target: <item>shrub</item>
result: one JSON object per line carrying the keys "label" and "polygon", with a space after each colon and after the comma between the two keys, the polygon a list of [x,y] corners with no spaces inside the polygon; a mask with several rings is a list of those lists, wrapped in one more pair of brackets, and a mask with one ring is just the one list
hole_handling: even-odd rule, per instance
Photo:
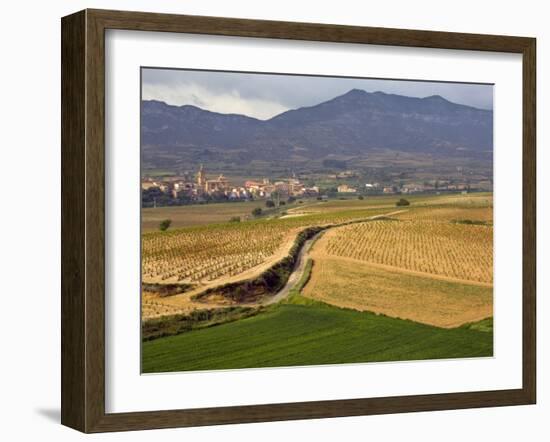
{"label": "shrub", "polygon": [[271,208],[275,206],[275,204],[272,200],[268,200],[265,202],[265,206],[269,208]]}
{"label": "shrub", "polygon": [[403,198],[401,198],[396,204],[396,206],[400,207],[401,206],[409,206],[410,204],[411,203],[407,200]]}
{"label": "shrub", "polygon": [[252,209],[252,215],[256,217],[257,217],[261,216],[263,212],[261,208],[259,207]]}
{"label": "shrub", "polygon": [[170,226],[172,221],[170,219],[166,219],[162,221],[161,221],[159,225],[159,229],[162,231],[166,231]]}
{"label": "shrub", "polygon": [[242,219],[238,216],[232,216],[229,220],[229,222],[240,222],[241,220]]}

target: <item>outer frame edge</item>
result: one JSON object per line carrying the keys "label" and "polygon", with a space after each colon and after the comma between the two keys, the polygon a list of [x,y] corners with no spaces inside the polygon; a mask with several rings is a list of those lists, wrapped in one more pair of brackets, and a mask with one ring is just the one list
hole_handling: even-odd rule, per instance
{"label": "outer frame edge", "polygon": [[[62,72],[63,76],[62,121],[62,239],[62,362],[62,424],[87,433],[306,419],[532,404],[536,402],[535,299],[536,258],[532,249],[526,251],[526,246],[535,244],[536,236],[535,176],[536,104],[535,88],[536,72],[536,40],[528,37],[503,36],[287,22],[280,22],[88,9],[62,18]],[[489,391],[427,395],[232,407],[105,414],[105,393],[104,372],[98,373],[92,369],[104,368],[104,302],[97,306],[90,290],[93,281],[84,281],[83,273],[70,274],[75,265],[63,247],[71,246],[75,240],[85,240],[82,219],[65,221],[69,205],[79,203],[66,187],[76,185],[85,204],[81,214],[87,227],[94,221],[89,217],[90,209],[97,208],[97,197],[92,208],[86,196],[93,196],[89,185],[104,180],[104,169],[97,171],[94,167],[105,167],[101,159],[104,152],[104,91],[104,29],[126,29],[179,32],[321,41],[328,41],[522,53],[524,57],[524,130],[523,151],[530,159],[524,162],[524,170],[532,179],[523,190],[529,201],[524,203],[524,226],[528,215],[528,232],[524,236],[524,257],[532,256],[524,271],[524,366],[523,388],[516,390]],[[73,92],[84,107],[76,111],[76,121],[84,121],[84,133],[71,133],[67,127],[74,129],[75,114],[67,100],[66,83],[74,83],[77,76],[83,74],[73,63],[84,60],[84,88]],[[84,252],[77,256],[79,265],[88,268],[88,238]],[[70,44],[67,39],[68,30],[78,28],[84,34]],[[67,293],[75,277],[82,290],[75,295]],[[70,170],[75,164],[85,169],[84,176],[72,176]],[[94,271],[101,273],[97,265],[104,265],[104,255],[96,256]],[[77,330],[77,338],[67,342],[67,332]],[[71,160],[71,150],[76,147],[81,158]],[[85,158],[98,160],[93,167]],[[213,29],[211,24],[221,23],[221,29]],[[103,246],[94,250],[95,254],[105,251]],[[101,237],[104,231],[100,229],[94,232]],[[99,197],[104,197],[104,181]],[[98,216],[104,223],[104,210]],[[77,380],[74,386],[69,385],[70,379]],[[277,32],[278,25],[286,28],[281,32]],[[91,110],[100,112],[90,118]],[[95,174],[91,182],[88,173]],[[72,110],[71,118],[65,114]],[[94,63],[99,55],[100,63]]]}

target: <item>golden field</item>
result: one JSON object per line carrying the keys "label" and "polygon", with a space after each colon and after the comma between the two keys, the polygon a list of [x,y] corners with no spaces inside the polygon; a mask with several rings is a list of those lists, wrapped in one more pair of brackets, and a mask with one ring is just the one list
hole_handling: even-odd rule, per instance
{"label": "golden field", "polygon": [[492,316],[493,244],[492,206],[480,204],[470,205],[466,200],[466,205],[427,207],[411,207],[405,211],[394,215],[392,219],[378,220],[330,229],[317,241],[310,254],[314,264],[310,280],[303,290],[303,296],[338,306],[377,313],[443,327],[455,327],[465,323],[477,321]]}
{"label": "golden field", "polygon": [[311,278],[302,293],[306,297],[337,306],[363,311],[370,311],[401,319],[407,319],[440,327],[451,328],[470,322],[474,322],[492,316],[492,286],[466,284],[398,270],[347,259],[326,257],[322,258],[315,255]]}
{"label": "golden field", "polygon": [[194,302],[191,297],[209,288],[253,278],[286,256],[300,231],[309,226],[327,225],[368,218],[383,213],[387,213],[387,209],[375,209],[363,207],[362,210],[342,210],[336,213],[325,214],[321,213],[294,217],[265,218],[237,223],[228,222],[224,223],[194,226],[162,232],[147,232],[142,235],[142,282],[146,284],[192,284],[185,293],[165,297],[153,291],[143,291],[142,302],[142,314],[145,319],[188,312],[198,308],[216,308],[223,304],[212,302],[207,304]]}
{"label": "golden field", "polygon": [[367,262],[387,265],[408,270],[450,277],[456,279],[492,283],[493,274],[492,227],[484,225],[468,225],[427,221],[390,221],[384,220],[351,225],[332,229],[324,235],[323,242],[327,255],[350,258]]}
{"label": "golden field", "polygon": [[[291,208],[287,213],[236,223],[216,223],[215,205],[198,209],[190,206],[189,222],[201,220],[197,225],[161,232],[147,232],[142,235],[142,281],[151,284],[191,284],[185,293],[168,296],[144,289],[142,298],[142,312],[145,319],[188,312],[197,309],[224,307],[224,302],[212,301],[206,304],[193,301],[193,296],[209,288],[255,277],[287,255],[298,233],[308,226],[329,226],[308,253],[315,263],[310,280],[302,291],[306,297],[343,307],[369,311],[443,327],[451,327],[492,316],[493,243],[492,194],[475,195],[448,195],[410,198],[411,206],[395,207],[396,197],[377,197],[363,200],[355,199],[309,202],[307,206]],[[366,220],[376,215],[387,215],[391,219]],[[202,224],[203,219],[211,211],[211,223]],[[184,208],[177,208],[178,216],[183,218]],[[220,212],[226,216],[229,209],[223,206]],[[350,221],[357,223],[337,226]]]}
{"label": "golden field", "polygon": [[374,209],[363,206],[362,210],[341,210],[336,213],[324,213],[292,217],[266,218],[242,222],[230,222],[195,226],[161,232],[147,232],[142,235],[142,283],[190,283],[209,284],[214,281],[219,282],[245,273],[253,268],[259,270],[274,261],[285,256],[299,231],[307,227],[340,223],[355,220],[365,219],[371,216],[384,213],[385,209]]}

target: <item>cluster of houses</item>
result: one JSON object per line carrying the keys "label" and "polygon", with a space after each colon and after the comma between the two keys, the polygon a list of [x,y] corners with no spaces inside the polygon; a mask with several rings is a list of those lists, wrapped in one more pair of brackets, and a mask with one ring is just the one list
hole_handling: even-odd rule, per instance
{"label": "cluster of houses", "polygon": [[196,181],[183,180],[179,178],[162,181],[158,181],[150,178],[142,181],[142,190],[156,189],[160,190],[163,194],[170,195],[175,199],[183,197],[190,199],[199,200],[207,195],[211,197],[223,197],[229,199],[243,199],[262,198],[269,199],[276,195],[278,198],[282,198],[304,196],[315,196],[319,194],[319,188],[315,186],[311,187],[307,187],[296,178],[291,178],[283,181],[271,182],[269,179],[265,178],[260,181],[246,181],[243,186],[233,186],[226,177],[222,174],[213,179],[209,179],[203,166],[201,165],[196,175]]}
{"label": "cluster of houses", "polygon": [[[477,186],[468,184],[453,184],[446,182],[435,182],[433,183],[414,183],[404,184],[400,186],[395,185],[391,186],[383,185],[379,183],[366,183],[364,191],[365,193],[380,194],[405,194],[429,192],[447,191],[454,192],[452,191],[465,192],[477,188]],[[351,186],[347,184],[342,184],[337,187],[338,193],[347,194],[354,194],[362,191],[359,188]]]}
{"label": "cluster of houses", "polygon": [[272,183],[269,179],[265,178],[261,181],[252,181],[250,180],[245,182],[245,187],[253,196],[261,198],[270,198],[274,195],[281,197],[318,196],[319,192],[319,188],[317,186],[307,187],[296,178],[292,178],[282,181],[277,181]]}

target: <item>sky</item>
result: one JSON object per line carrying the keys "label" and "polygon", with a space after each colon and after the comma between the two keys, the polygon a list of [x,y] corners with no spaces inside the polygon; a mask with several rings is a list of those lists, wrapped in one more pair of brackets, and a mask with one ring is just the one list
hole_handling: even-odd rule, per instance
{"label": "sky", "polygon": [[393,80],[344,78],[336,77],[301,76],[278,74],[240,73],[216,71],[202,71],[150,68],[142,68],[142,99],[163,101],[172,105],[194,105],[207,110],[222,113],[237,113],[264,120],[268,119],[285,111],[318,104],[343,94],[355,88],[371,92],[377,91],[421,98],[433,95],[440,95],[450,101],[484,109],[493,109],[493,86],[480,84]]}

